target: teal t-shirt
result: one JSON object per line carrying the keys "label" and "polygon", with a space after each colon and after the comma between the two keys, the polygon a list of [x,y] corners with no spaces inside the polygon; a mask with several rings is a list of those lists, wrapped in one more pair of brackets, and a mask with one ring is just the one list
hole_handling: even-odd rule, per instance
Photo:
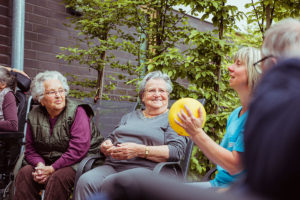
{"label": "teal t-shirt", "polygon": [[[244,152],[244,144],[243,140],[244,126],[246,119],[247,119],[248,111],[243,114],[243,115],[239,117],[239,114],[242,108],[243,107],[238,107],[240,108],[235,109],[230,115],[227,122],[226,132],[220,145],[230,151]],[[221,166],[217,165],[218,174],[216,175],[215,179],[211,180],[210,182],[213,187],[226,187],[230,185],[237,177],[243,173],[243,172],[233,175],[231,175],[224,169]]]}

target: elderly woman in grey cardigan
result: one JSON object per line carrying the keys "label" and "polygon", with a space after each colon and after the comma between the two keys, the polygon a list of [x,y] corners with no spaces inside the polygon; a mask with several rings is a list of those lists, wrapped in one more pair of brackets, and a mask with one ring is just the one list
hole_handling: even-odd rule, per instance
{"label": "elderly woman in grey cardigan", "polygon": [[[76,188],[75,199],[80,200],[86,199],[92,194],[100,191],[115,190],[109,186],[112,181],[120,175],[125,173],[133,176],[137,173],[150,173],[154,167],[158,162],[171,161],[178,161],[184,156],[184,152],[186,145],[186,138],[177,135],[170,126],[168,119],[168,105],[169,95],[172,90],[172,84],[168,75],[164,74],[159,71],[149,73],[145,76],[140,85],[139,96],[146,109],[131,112],[123,116],[119,124],[115,129],[104,141],[100,147],[101,152],[106,155],[106,159],[104,165],[98,167],[82,175],[79,180]],[[173,173],[171,171],[167,173]]]}

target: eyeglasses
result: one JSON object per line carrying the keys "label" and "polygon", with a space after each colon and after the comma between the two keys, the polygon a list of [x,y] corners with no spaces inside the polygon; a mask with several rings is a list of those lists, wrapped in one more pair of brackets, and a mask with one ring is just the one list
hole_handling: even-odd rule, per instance
{"label": "eyeglasses", "polygon": [[164,94],[168,93],[168,91],[163,89],[149,89],[151,90],[147,90],[145,91],[151,95],[156,94],[158,92],[160,94]]}
{"label": "eyeglasses", "polygon": [[272,57],[277,58],[275,56],[271,55],[268,56],[266,56],[254,63],[253,65],[256,70],[259,74],[261,74],[263,70],[262,69],[262,65],[260,64],[258,64],[266,60],[267,59]]}
{"label": "eyeglasses", "polygon": [[66,94],[66,90],[64,89],[60,89],[57,91],[53,91],[45,92],[45,95],[52,97],[57,96],[59,93],[60,96],[64,96]]}

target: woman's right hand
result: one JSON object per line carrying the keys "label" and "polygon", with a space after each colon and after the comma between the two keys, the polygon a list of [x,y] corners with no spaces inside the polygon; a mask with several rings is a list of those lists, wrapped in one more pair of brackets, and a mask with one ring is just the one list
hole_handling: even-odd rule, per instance
{"label": "woman's right hand", "polygon": [[110,156],[110,153],[108,152],[108,148],[109,150],[112,146],[113,148],[113,145],[111,141],[112,140],[107,139],[109,140],[106,140],[103,142],[102,143],[100,146],[100,151],[106,156]]}

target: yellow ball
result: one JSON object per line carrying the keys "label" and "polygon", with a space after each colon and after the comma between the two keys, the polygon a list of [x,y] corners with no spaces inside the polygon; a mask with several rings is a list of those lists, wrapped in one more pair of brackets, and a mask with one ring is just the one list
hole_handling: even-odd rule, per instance
{"label": "yellow ball", "polygon": [[197,118],[199,117],[199,108],[201,108],[201,110],[203,117],[203,122],[202,127],[204,126],[206,119],[206,112],[202,104],[198,101],[192,98],[184,98],[177,100],[171,107],[169,113],[169,121],[170,125],[173,129],[176,132],[180,135],[185,136],[189,136],[189,134],[180,126],[175,122],[175,119],[180,122],[181,122],[177,114],[179,111],[180,113],[182,108],[185,112],[187,114],[186,109],[185,111],[184,105],[187,105],[188,107],[191,111],[193,115]]}

